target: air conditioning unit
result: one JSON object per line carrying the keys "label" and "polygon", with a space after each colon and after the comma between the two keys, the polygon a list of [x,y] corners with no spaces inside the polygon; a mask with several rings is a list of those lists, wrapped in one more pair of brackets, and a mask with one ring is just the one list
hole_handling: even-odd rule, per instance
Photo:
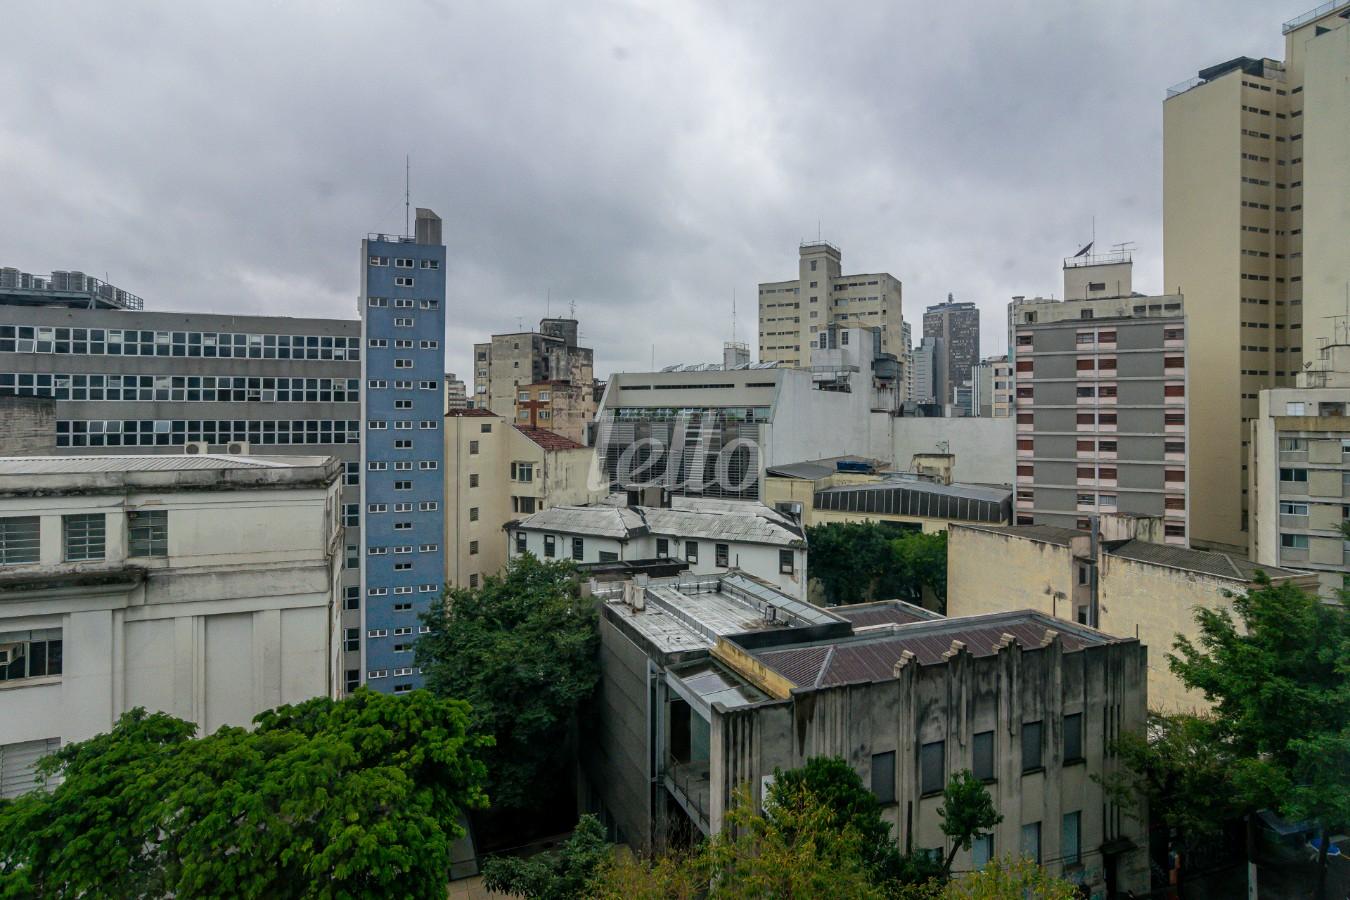
{"label": "air conditioning unit", "polygon": [[189,441],[184,446],[184,453],[187,455],[200,455],[209,453],[209,443],[202,441]]}
{"label": "air conditioning unit", "polygon": [[230,455],[249,455],[251,451],[249,442],[235,441],[237,442],[229,442],[226,446],[226,453]]}

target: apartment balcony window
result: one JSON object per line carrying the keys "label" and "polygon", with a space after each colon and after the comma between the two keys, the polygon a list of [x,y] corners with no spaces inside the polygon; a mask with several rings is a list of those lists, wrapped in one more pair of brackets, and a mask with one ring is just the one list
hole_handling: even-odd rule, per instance
{"label": "apartment balcony window", "polygon": [[1016,469],[1017,478],[1031,480],[1034,476],[1034,466],[1029,464],[1019,464]]}
{"label": "apartment balcony window", "polygon": [[1113,467],[1099,467],[1098,472],[1098,485],[1106,487],[1116,487],[1117,469]]}
{"label": "apartment balcony window", "polygon": [[1113,494],[1098,494],[1098,508],[1105,511],[1112,511],[1117,509],[1117,496]]}
{"label": "apartment balcony window", "polygon": [[1113,357],[1104,357],[1098,360],[1097,369],[1102,372],[1111,373],[1113,378],[1117,368],[1117,359]]}
{"label": "apartment balcony window", "polygon": [[1030,488],[1016,488],[1016,503],[1019,508],[1031,508],[1034,504],[1034,491]]}
{"label": "apartment balcony window", "polygon": [[1103,330],[1098,332],[1097,339],[1097,345],[1099,349],[1115,349],[1117,338],[1116,330]]}
{"label": "apartment balcony window", "polygon": [[1117,459],[1117,441],[1113,440],[1102,440],[1097,442],[1097,452],[1098,458],[1105,459]]}
{"label": "apartment balcony window", "polygon": [[1186,419],[1184,413],[1166,413],[1164,417],[1164,431],[1170,433],[1184,433],[1186,429]]}
{"label": "apartment balcony window", "polygon": [[1113,384],[1103,384],[1098,386],[1097,393],[1098,404],[1115,405],[1117,401],[1118,387]]}
{"label": "apartment balcony window", "polygon": [[1077,413],[1076,426],[1078,431],[1094,431],[1096,428],[1096,416],[1092,413]]}
{"label": "apartment balcony window", "polygon": [[1302,562],[1307,561],[1309,553],[1309,539],[1307,534],[1288,533],[1280,532],[1280,562]]}
{"label": "apartment balcony window", "polygon": [[1076,441],[1076,454],[1079,459],[1096,457],[1097,446],[1096,441],[1089,439],[1081,439]]}
{"label": "apartment balcony window", "polygon": [[1164,343],[1164,347],[1184,347],[1185,343],[1185,337],[1184,328],[1177,327],[1175,328],[1165,328],[1163,333]]}
{"label": "apartment balcony window", "polygon": [[1164,508],[1167,515],[1183,514],[1186,508],[1185,496],[1166,496],[1164,499]]}
{"label": "apartment balcony window", "polygon": [[1186,527],[1184,523],[1164,522],[1164,535],[1165,543],[1182,544],[1186,544]]}
{"label": "apartment balcony window", "polygon": [[1076,333],[1075,343],[1080,347],[1095,345],[1095,333],[1090,331],[1081,331]]}
{"label": "apartment balcony window", "polygon": [[1017,420],[1017,427],[1019,431],[1031,431],[1034,427],[1034,418],[1032,413],[1018,413],[1016,418]]}
{"label": "apartment balcony window", "polygon": [[1283,527],[1307,529],[1309,520],[1309,505],[1305,502],[1281,501],[1279,505],[1279,525]]}
{"label": "apartment balcony window", "polygon": [[1091,466],[1079,466],[1076,470],[1077,483],[1080,485],[1091,485],[1095,483],[1097,476],[1095,467]]}
{"label": "apartment balcony window", "polygon": [[1307,493],[1308,470],[1303,468],[1281,467],[1279,471],[1279,494],[1293,494],[1302,495]]}
{"label": "apartment balcony window", "polygon": [[1181,356],[1164,356],[1164,374],[1167,376],[1180,376],[1185,374],[1185,359]]}
{"label": "apartment balcony window", "polygon": [[1164,442],[1164,457],[1166,461],[1184,461],[1186,457],[1186,447],[1184,441],[1176,440],[1168,440]]}
{"label": "apartment balcony window", "polygon": [[1076,495],[1076,510],[1081,511],[1093,512],[1097,509],[1096,494],[1087,493],[1081,493]]}
{"label": "apartment balcony window", "polygon": [[62,673],[62,632],[60,628],[52,628],[26,631],[0,632],[0,682],[9,682],[58,675]]}
{"label": "apartment balcony window", "polygon": [[1019,437],[1017,440],[1017,446],[1018,456],[1023,457],[1033,456],[1034,452],[1034,439],[1030,438],[1023,438]]}
{"label": "apartment balcony window", "polygon": [[1164,403],[1170,405],[1184,405],[1185,401],[1185,388],[1184,384],[1164,384]]}
{"label": "apartment balcony window", "polygon": [[1089,385],[1078,385],[1076,388],[1076,402],[1080,405],[1095,405],[1096,399],[1096,387]]}

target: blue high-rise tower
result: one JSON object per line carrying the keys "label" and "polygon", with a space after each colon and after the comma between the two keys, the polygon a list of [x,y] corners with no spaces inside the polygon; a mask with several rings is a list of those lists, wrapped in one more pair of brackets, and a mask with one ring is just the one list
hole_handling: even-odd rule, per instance
{"label": "blue high-rise tower", "polygon": [[444,574],[443,401],[446,248],[442,242],[441,220],[433,211],[418,208],[414,236],[371,234],[362,244],[362,450],[362,680],[374,690],[401,694],[423,684],[415,667],[413,647],[419,632],[419,614],[441,595]]}

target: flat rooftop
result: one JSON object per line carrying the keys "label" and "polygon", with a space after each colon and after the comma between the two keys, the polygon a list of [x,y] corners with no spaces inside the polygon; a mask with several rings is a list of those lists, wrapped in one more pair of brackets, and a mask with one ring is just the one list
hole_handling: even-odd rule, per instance
{"label": "flat rooftop", "polygon": [[596,504],[584,506],[555,506],[521,519],[513,527],[526,530],[597,536],[625,540],[650,534],[696,539],[791,546],[804,541],[800,528],[793,519],[762,504],[753,502],[677,496],[671,498],[671,507],[627,506],[625,493],[617,493]]}
{"label": "flat rooftop", "polygon": [[627,624],[661,653],[711,649],[723,637],[753,633],[819,629],[845,634],[849,628],[847,621],[833,612],[789,597],[757,579],[735,572],[726,575],[656,579],[627,589],[642,591],[642,609],[636,608],[625,596],[625,583],[614,583],[596,586],[595,596],[601,599],[610,618]]}
{"label": "flat rooftop", "polygon": [[129,490],[162,491],[321,487],[340,477],[343,462],[330,456],[265,456],[210,454],[178,455],[148,454],[134,455],[0,457],[0,496],[45,495],[68,493],[112,493]]}

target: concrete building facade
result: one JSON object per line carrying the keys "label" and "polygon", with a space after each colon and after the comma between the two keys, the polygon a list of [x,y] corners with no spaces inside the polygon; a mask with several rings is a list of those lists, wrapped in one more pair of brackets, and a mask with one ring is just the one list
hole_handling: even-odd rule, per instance
{"label": "concrete building facade", "polygon": [[912,399],[914,403],[945,406],[944,396],[949,394],[946,367],[944,363],[946,356],[946,349],[942,337],[924,337],[920,345],[912,351],[913,366],[912,389]]}
{"label": "concrete building facade", "polygon": [[1209,542],[1246,547],[1249,422],[1257,416],[1261,390],[1291,386],[1304,361],[1324,342],[1345,342],[1333,329],[1333,317],[1344,315],[1350,268],[1344,237],[1350,229],[1350,141],[1350,36],[1345,3],[1327,3],[1284,24],[1285,60],[1239,57],[1201,70],[1196,77],[1170,88],[1164,106],[1164,275],[1166,287],[1185,293],[1195,336],[1193,370],[1213,374],[1195,385],[1195,492],[1207,498],[1193,522],[1196,538]]}
{"label": "concrete building facade", "polygon": [[954,858],[957,871],[977,868],[998,855],[1024,853],[1096,895],[1149,888],[1144,820],[1118,809],[1096,781],[1121,765],[1107,747],[1118,734],[1144,728],[1147,702],[1144,649],[1134,639],[1118,639],[1032,611],[947,619],[906,604],[886,601],[824,610],[793,600],[741,575],[594,586],[601,605],[601,677],[596,728],[586,735],[582,754],[586,805],[612,822],[623,840],[639,850],[664,847],[676,835],[720,832],[735,790],[747,786],[756,806],[762,804],[776,768],[795,769],[816,755],[839,755],[849,762],[876,796],[900,849],[947,854],[938,811],[947,778],[966,768],[985,781],[1003,822]]}
{"label": "concrete building facade", "polygon": [[360,671],[361,452],[360,448],[362,336],[359,320],[297,318],[149,311],[141,298],[76,272],[55,272],[48,278],[0,268],[0,397],[45,398],[55,402],[49,439],[56,455],[182,454],[191,451],[335,456],[345,463],[343,514],[347,542],[344,581],[345,625],[354,638],[344,644],[344,670]]}
{"label": "concrete building facade", "polygon": [[938,396],[938,402],[944,405],[954,402],[952,394],[959,387],[971,379],[973,371],[980,358],[980,317],[978,307],[973,302],[955,302],[950,293],[946,302],[927,307],[923,317],[923,338],[940,338],[940,357],[937,363],[943,374],[942,383],[946,386],[944,393]]}
{"label": "concrete building facade", "polygon": [[657,482],[675,493],[758,500],[765,466],[849,454],[888,459],[891,415],[898,408],[902,379],[897,360],[879,350],[879,331],[851,328],[828,328],[819,334],[811,357],[815,369],[790,368],[776,363],[702,364],[669,367],[656,373],[616,373],[610,379],[597,421],[597,476],[618,490]]}
{"label": "concrete building facade", "polygon": [[888,273],[843,275],[839,248],[825,241],[803,242],[799,248],[799,270],[797,279],[759,284],[759,358],[761,362],[776,362],[793,367],[810,366],[810,349],[818,333],[830,326],[880,329],[882,351],[899,357],[906,345],[903,333],[902,286],[900,281]]}
{"label": "concrete building facade", "polygon": [[246,725],[264,709],[340,692],[341,485],[343,465],[332,457],[179,455],[0,458],[0,797],[11,797],[34,786],[32,764],[61,745],[108,731],[122,713],[139,706],[194,722],[202,735],[225,725]]}
{"label": "concrete building facade", "polygon": [[1016,423],[1016,522],[1084,528],[1093,514],[1112,513],[1164,517],[1166,540],[1183,545],[1188,542],[1188,405],[1187,324],[1181,296],[1147,297],[1131,293],[1128,254],[1077,256],[1065,260],[1066,295],[1086,294],[1087,300],[1018,299],[1012,305]]}
{"label": "concrete building facade", "polygon": [[592,382],[578,383],[553,380],[522,385],[518,388],[514,423],[520,426],[547,430],[563,436],[579,444],[585,443],[598,406]]}
{"label": "concrete building facade", "polygon": [[[594,353],[592,349],[578,346],[578,323],[576,319],[546,318],[541,321],[539,331],[492,335],[490,341],[474,345],[475,361],[473,405],[478,408],[485,408],[514,421],[530,421],[518,418],[520,392],[524,386],[553,381],[570,383],[581,390],[594,384]],[[587,397],[582,398],[593,404],[595,400],[594,393]]]}
{"label": "concrete building facade", "polygon": [[468,408],[468,400],[465,382],[457,378],[454,373],[446,373],[444,378],[445,390],[445,411]]}
{"label": "concrete building facade", "polygon": [[1315,366],[1299,374],[1297,386],[1261,391],[1257,415],[1251,422],[1249,469],[1250,556],[1258,564],[1315,572],[1319,577],[1321,594],[1334,599],[1350,569],[1343,524],[1350,520],[1350,345],[1338,344],[1324,348]]}
{"label": "concrete building facade", "polygon": [[[1000,527],[954,523],[948,533],[947,611],[954,616],[979,615],[1017,609],[1033,609],[1052,617],[1095,627],[1108,634],[1137,638],[1148,650],[1149,707],[1174,712],[1204,711],[1209,707],[1201,694],[1187,689],[1171,671],[1166,658],[1178,633],[1194,639],[1198,633],[1194,616],[1197,609],[1232,609],[1231,592],[1241,592],[1254,585],[1258,568],[1277,583],[1292,582],[1304,588],[1316,585],[1315,577],[1278,567],[1259,566],[1242,556],[1193,550],[1160,543],[1155,521],[1103,521],[1095,558],[1091,532],[1043,525]],[[1130,535],[1143,533],[1149,541]]]}
{"label": "concrete building facade", "polygon": [[441,595],[444,573],[444,443],[441,428],[444,417],[445,249],[441,233],[442,220],[427,208],[416,211],[414,236],[372,234],[362,241],[361,324],[366,351],[362,363],[362,459],[361,506],[366,516],[360,551],[361,585],[360,667],[345,672],[349,688],[360,682],[384,693],[404,693],[422,685],[422,678],[412,664],[412,647],[420,616]]}
{"label": "concrete building facade", "polygon": [[582,505],[605,497],[607,490],[589,488],[593,452],[574,441],[546,430],[516,425],[486,409],[467,409],[448,412],[445,422],[445,584],[457,588],[478,588],[485,577],[498,573],[509,558],[507,523],[554,506]]}

